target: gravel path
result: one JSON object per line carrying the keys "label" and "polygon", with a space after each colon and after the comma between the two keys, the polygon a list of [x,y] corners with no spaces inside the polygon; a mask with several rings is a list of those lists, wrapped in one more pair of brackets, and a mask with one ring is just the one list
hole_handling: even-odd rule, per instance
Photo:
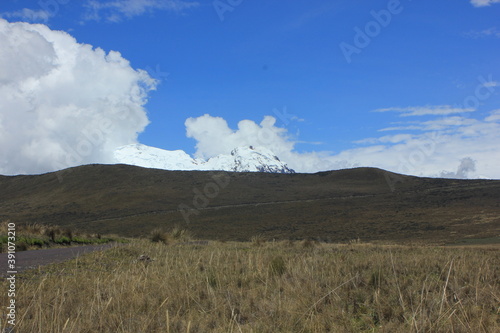
{"label": "gravel path", "polygon": [[[95,251],[107,249],[116,246],[116,242],[111,244],[93,245],[89,245],[74,247],[60,248],[36,250],[23,251],[15,253],[16,267],[16,271],[19,272],[29,269],[36,268],[39,266],[46,265],[71,259],[83,254]],[[7,253],[0,253],[0,275],[5,276],[8,270],[7,263]]]}

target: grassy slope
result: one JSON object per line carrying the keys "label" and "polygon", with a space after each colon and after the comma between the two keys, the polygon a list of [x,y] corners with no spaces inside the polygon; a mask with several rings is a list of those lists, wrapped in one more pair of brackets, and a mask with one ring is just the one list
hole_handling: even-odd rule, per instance
{"label": "grassy slope", "polygon": [[[229,184],[210,200],[207,209],[200,210],[198,215],[191,216],[187,225],[178,209],[179,204],[193,205],[194,189],[203,190],[206,185],[215,183],[210,172],[180,172],[146,169],[130,166],[89,165],[70,169],[64,172],[33,176],[0,177],[0,218],[23,223],[51,223],[90,232],[113,233],[125,236],[145,235],[157,227],[170,228],[177,224],[187,228],[198,238],[233,240],[246,240],[259,233],[268,238],[297,239],[310,237],[334,241],[343,241],[358,238],[365,240],[376,240],[448,242],[465,238],[499,237],[500,232],[500,181],[473,180],[463,181],[400,176],[377,169],[364,168],[309,174],[284,175],[280,174],[242,173],[231,173]],[[387,182],[387,176],[396,182]],[[61,182],[56,175],[63,177]]]}
{"label": "grassy slope", "polygon": [[[26,332],[76,332],[351,332],[496,332],[500,330],[499,304],[500,290],[499,249],[390,246],[363,244],[341,245],[298,242],[242,243],[211,243],[203,246],[180,244],[170,246],[144,241],[134,241],[111,250],[93,253],[72,261],[21,274],[17,280],[17,330]],[[143,253],[155,260],[147,262],[136,260]],[[7,293],[1,293],[0,304],[7,304]],[[3,290],[8,290],[8,282],[4,280],[0,283]]]}

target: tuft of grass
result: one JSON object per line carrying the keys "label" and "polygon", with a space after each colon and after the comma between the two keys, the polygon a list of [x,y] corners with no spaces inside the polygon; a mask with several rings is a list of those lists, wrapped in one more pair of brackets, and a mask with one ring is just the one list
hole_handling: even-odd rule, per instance
{"label": "tuft of grass", "polygon": [[193,239],[192,235],[190,231],[182,228],[180,226],[176,225],[177,226],[174,226],[170,232],[170,236],[175,240],[180,241],[187,242]]}
{"label": "tuft of grass", "polygon": [[271,275],[280,276],[281,276],[286,272],[287,268],[286,262],[285,261],[282,256],[275,256],[277,257],[273,257],[269,265],[269,271]]}
{"label": "tuft of grass", "polygon": [[151,234],[150,238],[152,242],[160,242],[166,244],[168,244],[168,234],[163,230],[159,228],[155,228],[151,233]]}
{"label": "tuft of grass", "polygon": [[263,235],[259,234],[251,237],[251,242],[253,246],[259,247],[263,245],[266,241]]}
{"label": "tuft of grass", "polygon": [[316,246],[316,242],[313,240],[308,238],[308,239],[303,240],[301,244],[303,248],[314,248]]}

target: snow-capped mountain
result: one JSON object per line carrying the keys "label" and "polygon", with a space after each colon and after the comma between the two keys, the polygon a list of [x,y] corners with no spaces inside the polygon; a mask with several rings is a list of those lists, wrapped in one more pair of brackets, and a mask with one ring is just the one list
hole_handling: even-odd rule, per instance
{"label": "snow-capped mountain", "polygon": [[114,153],[114,157],[117,163],[129,164],[143,167],[170,170],[219,170],[239,172],[258,172],[281,173],[294,173],[295,171],[291,169],[268,149],[264,147],[253,147],[251,146],[235,148],[230,155],[225,154],[221,154],[206,160],[193,158],[181,150],[170,151],[139,144],[133,144],[120,147]]}

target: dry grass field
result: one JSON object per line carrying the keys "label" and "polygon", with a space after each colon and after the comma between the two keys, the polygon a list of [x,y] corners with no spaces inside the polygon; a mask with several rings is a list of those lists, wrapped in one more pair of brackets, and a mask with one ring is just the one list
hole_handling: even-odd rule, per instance
{"label": "dry grass field", "polygon": [[[163,241],[136,240],[102,252],[96,252],[62,264],[56,264],[18,275],[16,301],[18,308],[16,332],[62,333],[73,332],[171,332],[431,332],[500,332],[500,250],[492,246],[435,247],[431,246],[376,245],[366,243],[328,244],[305,241],[267,242],[257,236],[250,242],[185,242],[168,238]],[[6,293],[0,293],[0,303],[6,304]],[[137,260],[142,255],[150,256],[151,260]],[[2,280],[2,290],[6,290],[8,284]]]}
{"label": "dry grass field", "polygon": [[[0,177],[0,219],[16,224],[18,249],[70,245],[129,237],[134,239],[111,249],[86,255],[70,261],[20,273],[16,277],[16,332],[29,333],[161,332],[174,333],[239,332],[455,332],[500,332],[500,180],[459,180],[410,177],[371,168],[362,168],[307,174],[222,173],[167,171],[120,165],[89,165],[45,175]],[[9,327],[5,321],[9,284],[4,278],[0,295],[0,332]],[[215,192],[206,192],[220,180],[213,177],[223,177],[226,183]],[[185,205],[198,208],[185,220]]]}

